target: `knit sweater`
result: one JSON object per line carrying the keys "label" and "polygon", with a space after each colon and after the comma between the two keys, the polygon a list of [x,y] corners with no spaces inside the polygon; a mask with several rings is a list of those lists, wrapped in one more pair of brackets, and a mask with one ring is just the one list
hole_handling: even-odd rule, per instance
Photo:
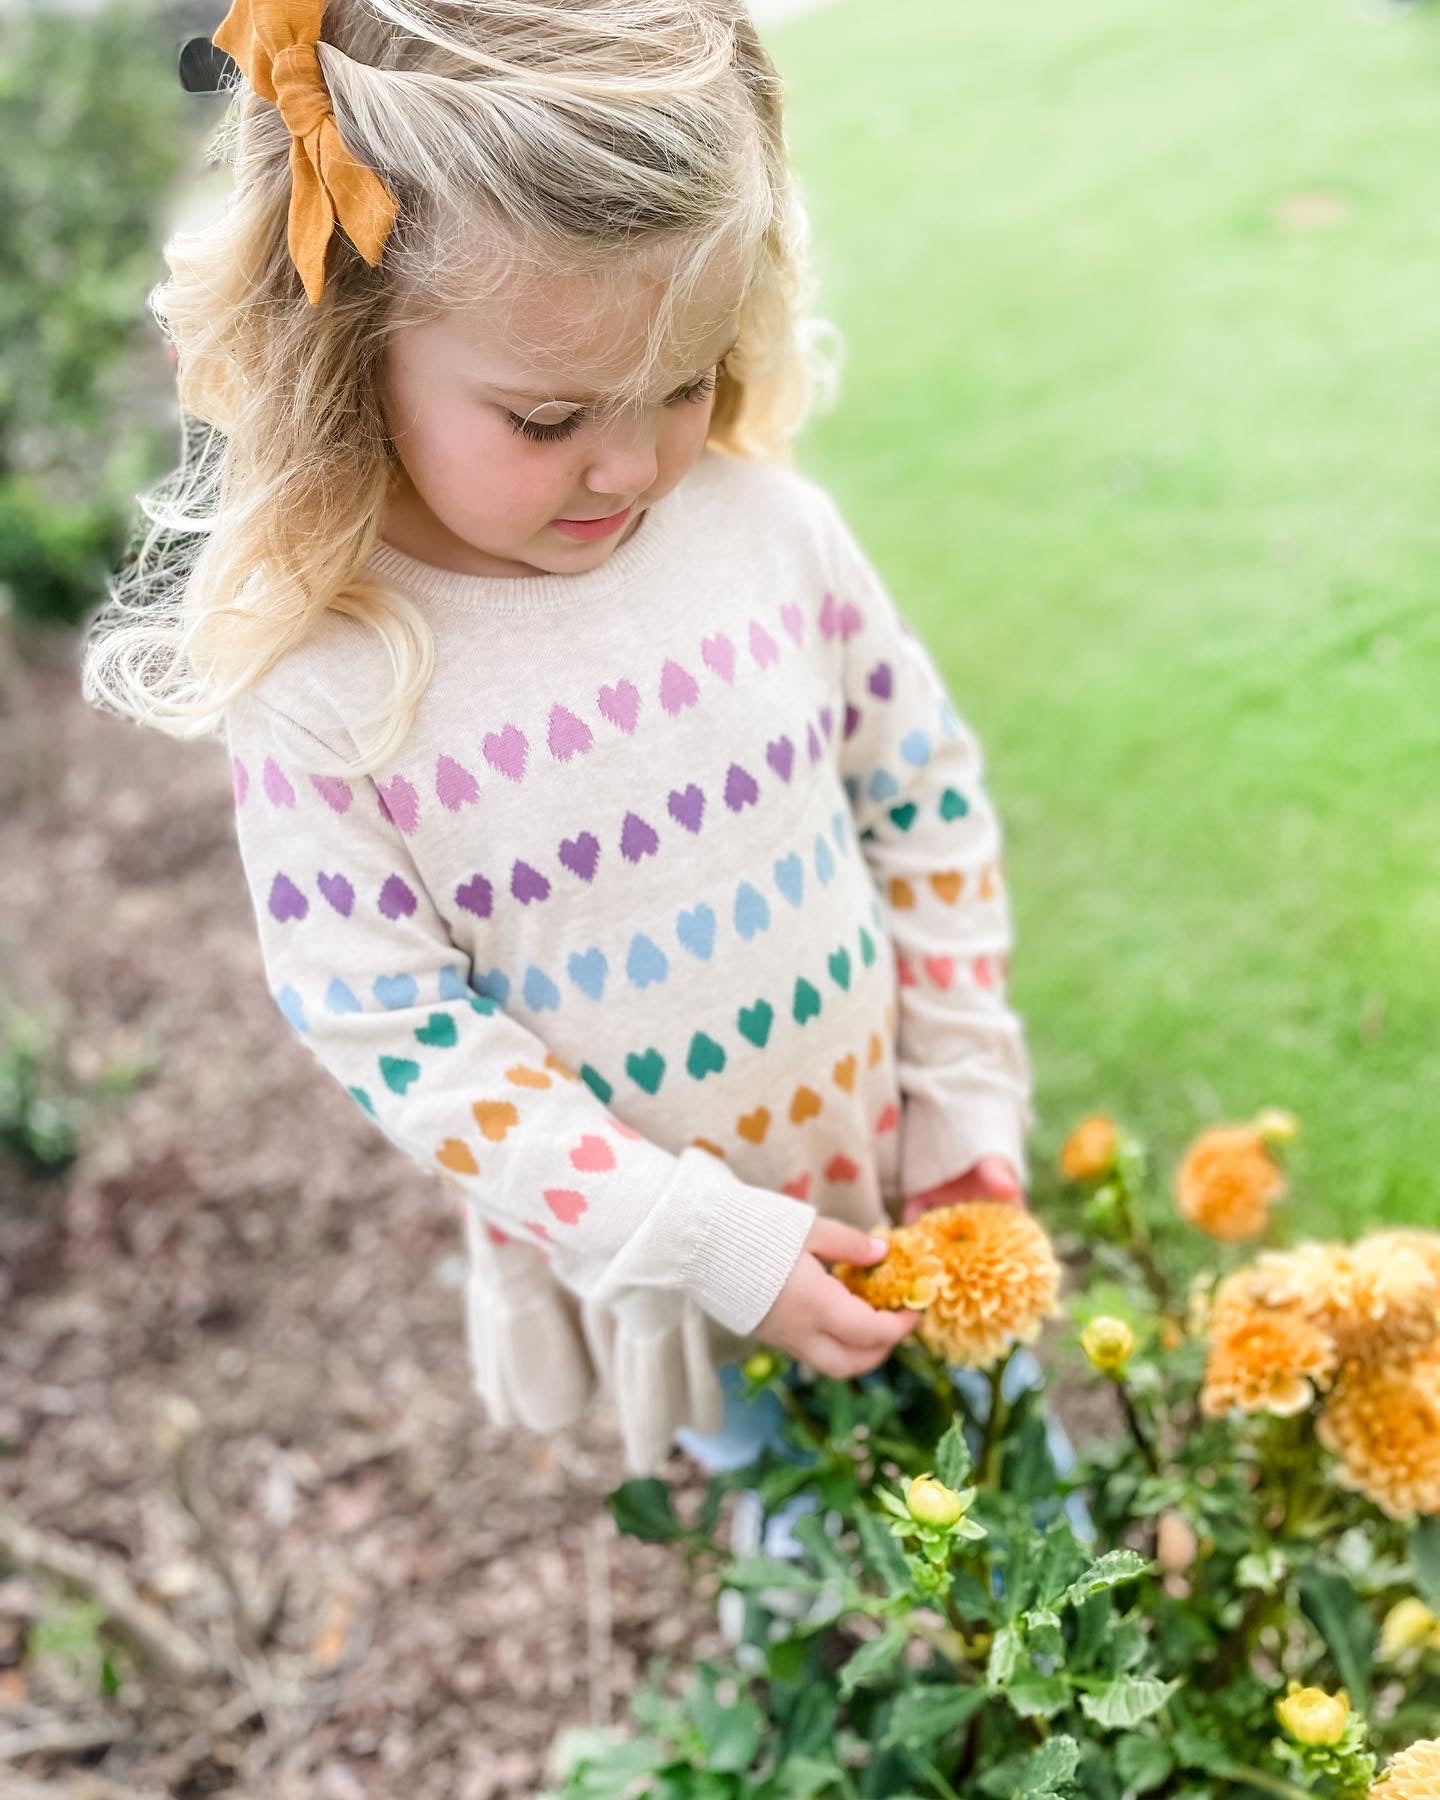
{"label": "knit sweater", "polygon": [[936,1186],[996,1153],[1022,1169],[1030,1084],[1019,1025],[1004,996],[1011,923],[979,750],[930,658],[826,492],[807,475],[709,450],[600,565],[577,574],[487,578],[431,567],[381,541],[366,572],[418,604],[435,637],[434,673],[395,763],[359,780],[342,774],[392,677],[374,629],[337,612],[226,712],[237,836],[269,987],[284,1019],[388,1139],[457,1191],[468,1242],[467,1334],[477,1390],[495,1423],[556,1430],[611,1397],[632,1472],[657,1469],[681,1425],[712,1432],[723,1412],[717,1366],[749,1343],[798,1259],[817,1212],[867,1228],[895,1219],[902,1196]]}

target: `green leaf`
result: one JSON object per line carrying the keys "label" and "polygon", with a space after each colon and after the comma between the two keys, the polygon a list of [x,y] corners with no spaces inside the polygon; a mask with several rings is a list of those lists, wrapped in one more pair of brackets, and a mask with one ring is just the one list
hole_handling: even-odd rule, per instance
{"label": "green leaf", "polygon": [[1097,1693],[1081,1694],[1080,1704],[1086,1715],[1103,1728],[1128,1730],[1159,1711],[1181,1684],[1178,1680],[1167,1682],[1151,1677],[1123,1675],[1101,1687]]}
{"label": "green leaf", "polygon": [[1004,1690],[1005,1698],[1014,1712],[1021,1718],[1043,1717],[1051,1718],[1064,1709],[1070,1700],[1071,1690],[1065,1679],[1059,1675],[1044,1675],[1029,1664],[1016,1675]]}
{"label": "green leaf", "polygon": [[1019,1629],[1013,1626],[1005,1626],[994,1635],[987,1662],[987,1682],[992,1690],[1003,1689],[1012,1677],[1019,1663],[1023,1648],[1023,1638]]}
{"label": "green leaf", "polygon": [[947,1684],[913,1686],[902,1691],[893,1703],[888,1730],[883,1740],[885,1746],[900,1744],[910,1747],[928,1746],[967,1722],[987,1701],[986,1691],[981,1687]]}
{"label": "green leaf", "polygon": [[1421,1519],[1410,1534],[1409,1548],[1420,1592],[1431,1608],[1440,1611],[1440,1515]]}
{"label": "green leaf", "polygon": [[1027,1760],[1019,1787],[1014,1789],[1014,1800],[1062,1800],[1073,1791],[1073,1779],[1079,1762],[1080,1747],[1073,1738],[1061,1735],[1051,1737]]}
{"label": "green leaf", "polygon": [[652,1477],[629,1480],[608,1495],[607,1504],[620,1531],[646,1541],[670,1541],[686,1536],[686,1529],[674,1515],[670,1488],[662,1479]]}
{"label": "green leaf", "polygon": [[840,1764],[828,1759],[824,1760],[810,1757],[787,1757],[776,1776],[776,1792],[790,1800],[814,1800],[815,1795],[825,1793],[844,1779],[844,1771]]}
{"label": "green leaf", "polygon": [[1300,1572],[1298,1583],[1302,1607],[1328,1647],[1357,1712],[1364,1713],[1370,1708],[1371,1674],[1376,1644],[1375,1623],[1349,1581],[1336,1571],[1315,1565]]}
{"label": "green leaf", "polygon": [[797,1566],[793,1561],[760,1556],[739,1559],[721,1574],[722,1585],[743,1589],[785,1588],[817,1593],[826,1585],[810,1573]]}
{"label": "green leaf", "polygon": [[1147,1573],[1153,1565],[1146,1559],[1128,1548],[1108,1551],[1089,1566],[1087,1570],[1064,1591],[1057,1603],[1074,1605]]}
{"label": "green leaf", "polygon": [[906,1644],[908,1634],[902,1622],[892,1621],[880,1635],[864,1643],[857,1652],[848,1659],[840,1673],[839,1687],[841,1698],[849,1698],[861,1683],[887,1668],[897,1660]]}
{"label": "green leaf", "polygon": [[911,1586],[910,1573],[903,1554],[895,1540],[877,1515],[863,1509],[857,1513],[855,1520],[867,1566],[881,1577],[889,1592],[896,1594],[908,1592]]}
{"label": "green leaf", "polygon": [[964,1483],[970,1471],[971,1459],[962,1424],[957,1415],[940,1439],[936,1452],[936,1475],[941,1482],[953,1489],[959,1489]]}
{"label": "green leaf", "polygon": [[792,1534],[812,1555],[822,1575],[850,1584],[852,1577],[847,1559],[837,1546],[819,1513],[811,1512],[801,1516],[791,1527]]}
{"label": "green leaf", "polygon": [[1174,1758],[1168,1746],[1159,1738],[1131,1735],[1120,1740],[1114,1751],[1115,1766],[1126,1788],[1137,1794],[1147,1793],[1160,1785],[1170,1774],[1174,1766]]}
{"label": "green leaf", "polygon": [[764,1728],[764,1716],[755,1702],[743,1694],[724,1702],[716,1694],[712,1671],[706,1668],[691,1707],[692,1717],[703,1742],[703,1767],[710,1772],[741,1773],[749,1768],[759,1750]]}

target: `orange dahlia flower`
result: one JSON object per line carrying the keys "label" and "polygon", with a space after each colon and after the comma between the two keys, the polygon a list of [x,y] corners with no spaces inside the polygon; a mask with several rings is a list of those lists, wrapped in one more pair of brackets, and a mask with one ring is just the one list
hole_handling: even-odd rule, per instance
{"label": "orange dahlia flower", "polygon": [[1299,1308],[1331,1335],[1341,1360],[1386,1361],[1426,1348],[1440,1336],[1440,1255],[1433,1266],[1410,1240],[1427,1234],[1397,1232],[1372,1235],[1353,1245],[1308,1242],[1288,1251],[1261,1255],[1249,1273],[1250,1291],[1267,1305]]}
{"label": "orange dahlia flower", "polygon": [[1340,1460],[1340,1483],[1359,1491],[1395,1520],[1440,1512],[1440,1344],[1412,1359],[1383,1363],[1347,1362],[1318,1420],[1317,1436]]}
{"label": "orange dahlia flower", "polygon": [[1060,1172],[1066,1180],[1077,1183],[1101,1180],[1114,1169],[1119,1149],[1119,1136],[1115,1122],[1109,1116],[1097,1114],[1082,1121],[1068,1136],[1062,1148],[1059,1161]]}
{"label": "orange dahlia flower", "polygon": [[1260,1236],[1268,1225],[1271,1206],[1285,1194],[1287,1182],[1272,1153],[1270,1139],[1252,1124],[1212,1128],[1196,1139],[1184,1157],[1176,1177],[1175,1198],[1181,1216],[1211,1237],[1224,1242],[1237,1242]]}
{"label": "orange dahlia flower", "polygon": [[1380,1779],[1370,1790],[1369,1800],[1433,1800],[1440,1795],[1440,1740],[1433,1739],[1418,1742],[1392,1758]]}
{"label": "orange dahlia flower", "polygon": [[1060,1268],[1048,1236],[1032,1214],[1009,1203],[977,1201],[932,1209],[914,1223],[886,1232],[891,1249],[885,1260],[871,1269],[836,1263],[833,1271],[849,1289],[883,1311],[915,1307],[923,1312],[916,1334],[931,1352],[952,1365],[989,1369],[1016,1344],[1034,1342],[1044,1321],[1058,1312]]}
{"label": "orange dahlia flower", "polygon": [[1333,1342],[1325,1331],[1296,1308],[1271,1308],[1255,1302],[1245,1291],[1247,1270],[1221,1284],[1211,1316],[1209,1353],[1201,1395],[1201,1408],[1207,1417],[1218,1417],[1233,1409],[1290,1417],[1306,1409],[1335,1372],[1338,1360]]}

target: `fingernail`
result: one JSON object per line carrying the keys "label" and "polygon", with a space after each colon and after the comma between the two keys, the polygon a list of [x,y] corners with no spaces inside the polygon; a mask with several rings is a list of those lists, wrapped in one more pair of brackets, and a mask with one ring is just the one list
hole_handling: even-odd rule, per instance
{"label": "fingernail", "polygon": [[872,1237],[870,1240],[872,1251],[878,1255],[883,1255],[888,1254],[888,1242],[884,1239]]}

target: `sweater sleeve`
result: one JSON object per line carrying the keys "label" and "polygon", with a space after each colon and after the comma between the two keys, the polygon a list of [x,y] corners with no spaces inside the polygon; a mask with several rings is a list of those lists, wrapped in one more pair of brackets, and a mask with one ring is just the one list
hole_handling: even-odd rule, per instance
{"label": "sweater sleeve", "polygon": [[959,718],[932,657],[897,609],[884,583],[828,495],[833,586],[822,604],[821,632],[840,648],[846,709],[839,756],[860,842],[877,886],[898,965],[897,1077],[904,1100],[900,1150],[903,1194],[923,1192],[962,1174],[987,1155],[1001,1155],[1026,1177],[1025,1134],[1031,1123],[1031,1078],[1019,1020],[1008,1004],[1006,989],[1012,929],[1002,870],[1000,825],[985,788],[982,755],[976,738]]}
{"label": "sweater sleeve", "polygon": [[585,1293],[607,1299],[637,1285],[684,1290],[719,1323],[743,1337],[765,1317],[803,1248],[816,1208],[740,1181],[708,1151],[693,1145],[674,1155],[619,1120],[545,1042],[470,983],[472,964],[452,938],[374,781],[313,772],[336,764],[340,750],[252,692],[227,709],[238,846],[255,913],[266,980],[285,1020],[382,1132],[421,1167],[457,1181],[486,1223],[511,1236],[543,1245],[559,1280],[583,1267]]}

